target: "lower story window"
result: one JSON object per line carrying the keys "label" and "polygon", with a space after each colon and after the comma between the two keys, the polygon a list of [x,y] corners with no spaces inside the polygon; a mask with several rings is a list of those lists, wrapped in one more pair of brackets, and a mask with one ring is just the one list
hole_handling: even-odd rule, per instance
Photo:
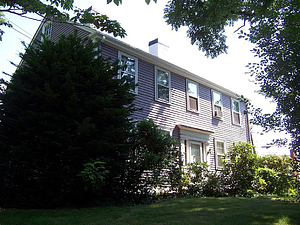
{"label": "lower story window", "polygon": [[204,144],[201,142],[190,141],[186,140],[185,153],[185,157],[184,162],[185,165],[191,163],[195,163],[206,162],[206,156],[204,148]]}
{"label": "lower story window", "polygon": [[225,150],[225,145],[224,141],[215,141],[216,157],[216,164],[217,168],[223,168],[224,166]]}

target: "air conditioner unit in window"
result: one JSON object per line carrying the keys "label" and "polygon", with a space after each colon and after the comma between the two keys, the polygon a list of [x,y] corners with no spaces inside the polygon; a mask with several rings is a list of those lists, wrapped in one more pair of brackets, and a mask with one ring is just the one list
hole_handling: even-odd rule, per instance
{"label": "air conditioner unit in window", "polygon": [[215,117],[218,118],[222,118],[223,116],[223,112],[219,110],[216,110],[215,113]]}

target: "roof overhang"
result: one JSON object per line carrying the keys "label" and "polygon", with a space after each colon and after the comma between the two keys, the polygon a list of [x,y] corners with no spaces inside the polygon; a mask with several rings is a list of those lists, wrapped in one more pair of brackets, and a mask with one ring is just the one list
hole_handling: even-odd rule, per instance
{"label": "roof overhang", "polygon": [[187,139],[192,140],[199,141],[207,143],[209,142],[210,136],[215,132],[211,131],[205,130],[188,126],[179,124],[179,125],[176,126],[179,128],[180,134],[180,139]]}

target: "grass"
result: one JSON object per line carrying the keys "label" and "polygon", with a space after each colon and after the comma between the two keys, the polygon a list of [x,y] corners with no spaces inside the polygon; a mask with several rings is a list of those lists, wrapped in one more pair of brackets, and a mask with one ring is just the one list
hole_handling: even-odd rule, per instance
{"label": "grass", "polygon": [[171,224],[186,224],[190,225],[195,224],[213,224],[224,225],[228,224],[232,225],[239,224],[247,225],[270,224],[282,225],[286,224],[293,225],[299,224],[300,218],[300,204],[261,198],[233,198],[228,197],[224,198],[178,198],[166,200],[155,204],[132,206],[115,206],[75,209],[34,210],[0,209],[0,225],[70,225],[89,225],[112,224],[117,225],[129,224],[133,225],[137,224],[141,224],[145,225],[150,224],[164,225]]}

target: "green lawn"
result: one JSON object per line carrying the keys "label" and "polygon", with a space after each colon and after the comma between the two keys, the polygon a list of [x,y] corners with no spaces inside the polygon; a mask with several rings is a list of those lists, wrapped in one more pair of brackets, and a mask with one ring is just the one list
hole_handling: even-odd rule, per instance
{"label": "green lawn", "polygon": [[116,225],[120,224],[161,224],[159,225],[168,224],[214,224],[218,225],[231,224],[229,225],[239,224],[243,225],[250,224],[256,225],[257,224],[300,224],[300,204],[283,201],[275,201],[270,199],[252,198],[231,198],[181,198],[165,200],[156,204],[133,206],[116,206],[74,209],[38,210],[24,210],[0,209],[0,225],[48,225],[52,224],[65,225],[87,225],[110,224]]}

